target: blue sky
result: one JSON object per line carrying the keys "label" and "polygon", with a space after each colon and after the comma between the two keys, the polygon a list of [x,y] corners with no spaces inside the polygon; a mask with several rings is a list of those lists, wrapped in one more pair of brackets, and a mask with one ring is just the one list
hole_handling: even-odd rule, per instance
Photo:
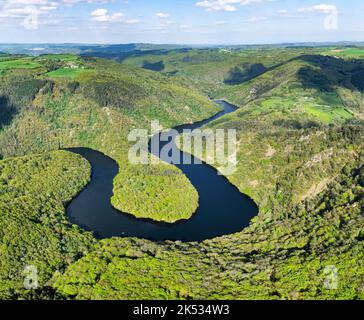
{"label": "blue sky", "polygon": [[362,16],[364,12],[364,1],[360,0],[236,0],[0,0],[0,42],[53,43],[127,43],[132,42],[190,44],[241,44],[321,41],[364,41],[364,24]]}

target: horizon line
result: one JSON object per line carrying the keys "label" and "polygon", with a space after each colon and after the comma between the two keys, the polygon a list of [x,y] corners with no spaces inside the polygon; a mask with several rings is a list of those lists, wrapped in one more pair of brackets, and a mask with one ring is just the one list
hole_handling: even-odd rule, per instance
{"label": "horizon line", "polygon": [[197,44],[185,43],[168,43],[146,42],[121,42],[97,43],[69,42],[0,42],[0,45],[72,45],[87,46],[110,45],[108,46],[117,45],[150,45],[173,46],[189,46],[193,47],[200,46],[259,46],[287,45],[298,44],[341,44],[360,43],[364,44],[364,40],[341,40],[337,41],[296,41],[279,42],[265,43],[238,43],[234,44],[232,43],[228,44],[216,43],[201,43]]}

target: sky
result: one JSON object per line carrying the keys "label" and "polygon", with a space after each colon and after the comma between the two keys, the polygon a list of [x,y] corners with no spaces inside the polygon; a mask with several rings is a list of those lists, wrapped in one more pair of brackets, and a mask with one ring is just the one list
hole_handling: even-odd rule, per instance
{"label": "sky", "polygon": [[198,0],[0,0],[0,42],[5,43],[130,43],[195,44],[203,45],[214,44],[258,44],[296,42],[364,41],[364,0]]}

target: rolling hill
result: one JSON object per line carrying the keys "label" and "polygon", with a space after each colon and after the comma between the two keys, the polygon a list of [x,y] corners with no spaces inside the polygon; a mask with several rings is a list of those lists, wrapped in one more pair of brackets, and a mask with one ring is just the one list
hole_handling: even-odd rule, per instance
{"label": "rolling hill", "polygon": [[[5,208],[0,233],[2,255],[0,274],[1,296],[5,298],[132,299],[364,299],[363,281],[364,199],[363,93],[362,85],[364,62],[349,55],[343,59],[335,55],[337,48],[309,48],[207,49],[173,50],[160,54],[127,57],[121,64],[103,59],[71,55],[9,56],[0,56],[0,101],[1,105],[0,152],[4,159],[0,163],[0,205]],[[159,119],[165,128],[206,118],[219,110],[206,96],[225,99],[239,106],[239,110],[210,123],[209,128],[235,128],[238,134],[237,171],[227,178],[241,191],[251,196],[260,207],[260,213],[249,226],[240,232],[199,243],[163,242],[158,243],[134,238],[114,238],[98,241],[90,234],[70,224],[64,216],[64,203],[77,193],[89,180],[90,168],[83,159],[64,151],[50,151],[71,146],[85,146],[98,149],[118,161],[120,172],[114,183],[113,205],[141,217],[172,221],[191,215],[198,201],[192,186],[178,170],[178,180],[170,181],[168,176],[157,174],[172,167],[162,164],[156,168],[129,166],[126,157],[128,146],[126,136],[131,128],[148,127],[150,119]],[[21,269],[25,263],[37,264],[41,270],[40,288],[35,291],[23,290]],[[171,203],[163,211],[155,194],[163,190],[172,199],[176,197],[191,205],[182,211]],[[325,287],[328,273],[333,267],[338,275],[338,285],[335,290]],[[45,245],[48,259],[35,253],[41,244]],[[11,239],[13,232],[31,235]],[[63,180],[76,181],[65,186]],[[60,262],[61,255],[68,258]]]}

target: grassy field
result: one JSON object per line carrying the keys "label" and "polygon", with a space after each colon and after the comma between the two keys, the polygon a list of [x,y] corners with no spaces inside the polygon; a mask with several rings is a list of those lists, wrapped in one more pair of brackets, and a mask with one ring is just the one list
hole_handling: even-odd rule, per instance
{"label": "grassy field", "polygon": [[346,59],[351,58],[359,59],[364,58],[364,48],[346,48],[344,49],[338,48],[326,52],[330,55]]}
{"label": "grassy field", "polygon": [[333,108],[329,106],[317,105],[312,104],[312,105],[309,104],[304,106],[304,110],[310,114],[317,118],[321,121],[325,123],[330,123],[336,120],[343,119],[350,119],[352,118],[352,114],[342,107],[340,108]]}
{"label": "grassy field", "polygon": [[38,63],[28,58],[23,58],[25,59],[20,59],[1,61],[0,59],[0,70],[9,69],[29,69],[38,68],[42,66]]}
{"label": "grassy field", "polygon": [[57,61],[61,60],[62,61],[75,61],[79,60],[79,56],[71,54],[49,54],[45,55],[41,55],[36,59],[39,60],[44,60]]}
{"label": "grassy field", "polygon": [[61,68],[54,71],[47,73],[47,76],[51,78],[69,78],[73,79],[76,78],[81,75],[87,73],[92,72],[92,70],[83,69],[79,68],[75,69],[67,68]]}

